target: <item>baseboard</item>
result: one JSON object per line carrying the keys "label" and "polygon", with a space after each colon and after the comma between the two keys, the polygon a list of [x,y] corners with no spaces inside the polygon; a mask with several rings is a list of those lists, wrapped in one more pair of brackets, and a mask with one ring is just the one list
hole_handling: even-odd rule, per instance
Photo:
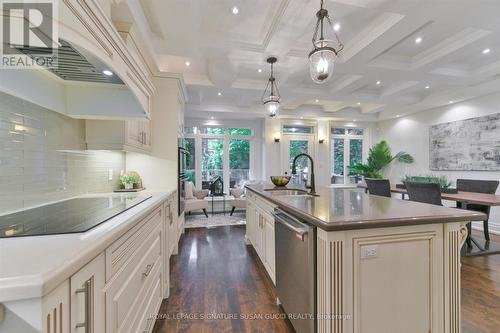
{"label": "baseboard", "polygon": [[[489,231],[491,234],[500,235],[500,224],[496,223],[489,222]],[[472,227],[474,230],[478,230],[483,231],[483,223],[481,222],[474,222],[472,223]]]}

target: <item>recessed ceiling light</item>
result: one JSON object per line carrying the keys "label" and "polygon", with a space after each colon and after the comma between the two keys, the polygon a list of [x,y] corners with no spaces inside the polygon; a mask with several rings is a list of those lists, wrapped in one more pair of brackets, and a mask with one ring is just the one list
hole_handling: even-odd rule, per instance
{"label": "recessed ceiling light", "polygon": [[488,48],[486,50],[485,48],[482,52],[483,54],[487,54],[490,53],[491,50]]}
{"label": "recessed ceiling light", "polygon": [[356,122],[356,119],[353,119],[353,122]]}
{"label": "recessed ceiling light", "polygon": [[222,94],[222,92],[218,92],[218,96],[221,96]]}
{"label": "recessed ceiling light", "polygon": [[401,116],[398,114],[395,116],[398,118]]}
{"label": "recessed ceiling light", "polygon": [[361,105],[361,102],[357,102],[357,105]]}
{"label": "recessed ceiling light", "polygon": [[334,31],[339,31],[341,27],[340,23],[335,23],[333,26]]}
{"label": "recessed ceiling light", "polygon": [[102,73],[107,76],[112,76],[113,74],[113,72],[109,70],[103,70]]}
{"label": "recessed ceiling light", "polygon": [[300,119],[303,119],[303,116],[301,116]]}
{"label": "recessed ceiling light", "polygon": [[425,89],[429,89],[430,87],[428,84],[426,87],[425,85]]}
{"label": "recessed ceiling light", "polygon": [[232,9],[232,13],[236,15],[237,13],[238,15],[239,11],[238,7],[234,6]]}
{"label": "recessed ceiling light", "polygon": [[415,43],[419,44],[420,43],[422,42],[423,38],[422,37],[418,37],[415,39]]}
{"label": "recessed ceiling light", "polygon": [[187,62],[186,60],[185,65],[189,67],[190,66],[190,62],[188,60]]}
{"label": "recessed ceiling light", "polygon": [[261,67],[260,69],[259,67],[258,72],[261,73],[262,71]]}
{"label": "recessed ceiling light", "polygon": [[449,104],[453,104],[455,102],[451,100],[450,99]]}
{"label": "recessed ceiling light", "polygon": [[317,103],[319,103],[319,100],[317,99],[314,101]]}
{"label": "recessed ceiling light", "polygon": [[376,84],[379,85],[381,84],[381,81],[377,81]]}
{"label": "recessed ceiling light", "polygon": [[212,116],[209,118],[213,120],[215,118]]}

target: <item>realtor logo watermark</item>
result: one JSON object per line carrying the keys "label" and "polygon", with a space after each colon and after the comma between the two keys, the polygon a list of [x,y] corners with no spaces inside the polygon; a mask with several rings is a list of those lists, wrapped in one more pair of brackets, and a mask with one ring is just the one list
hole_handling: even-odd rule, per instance
{"label": "realtor logo watermark", "polygon": [[57,68],[58,25],[58,10],[57,6],[58,0],[0,0],[1,16],[0,32],[1,44],[0,55],[1,57],[0,68],[25,69],[48,68]]}

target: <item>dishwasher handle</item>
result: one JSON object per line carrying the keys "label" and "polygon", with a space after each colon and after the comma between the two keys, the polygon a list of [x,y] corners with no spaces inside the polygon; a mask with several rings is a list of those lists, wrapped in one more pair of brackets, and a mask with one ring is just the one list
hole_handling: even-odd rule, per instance
{"label": "dishwasher handle", "polygon": [[291,216],[280,209],[276,208],[272,214],[275,218],[275,220],[284,226],[291,230],[295,232],[297,237],[302,241],[304,240],[304,236],[308,234],[308,229],[307,225],[301,222],[297,219]]}

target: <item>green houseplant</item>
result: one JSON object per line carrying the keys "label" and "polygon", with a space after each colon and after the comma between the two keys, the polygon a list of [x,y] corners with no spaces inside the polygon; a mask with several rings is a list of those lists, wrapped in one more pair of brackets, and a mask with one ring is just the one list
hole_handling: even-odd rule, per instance
{"label": "green houseplant", "polygon": [[410,176],[406,175],[402,180],[403,184],[396,184],[397,187],[401,188],[405,188],[404,182],[430,183],[436,183],[440,185],[441,191],[443,193],[457,193],[457,189],[452,187],[452,181],[448,180],[446,176],[438,176],[434,175],[424,176]]}
{"label": "green houseplant", "polygon": [[397,161],[403,163],[413,163],[414,159],[411,155],[403,151],[399,152],[395,155],[392,155],[390,147],[386,141],[382,140],[371,148],[370,149],[368,158],[366,164],[362,163],[357,163],[349,167],[350,175],[358,175],[367,178],[374,178],[379,179],[383,178],[383,170],[394,161]]}
{"label": "green houseplant", "polygon": [[138,181],[138,177],[132,174],[126,174],[120,177],[120,182],[124,187],[126,189],[132,189],[135,183],[136,184]]}

